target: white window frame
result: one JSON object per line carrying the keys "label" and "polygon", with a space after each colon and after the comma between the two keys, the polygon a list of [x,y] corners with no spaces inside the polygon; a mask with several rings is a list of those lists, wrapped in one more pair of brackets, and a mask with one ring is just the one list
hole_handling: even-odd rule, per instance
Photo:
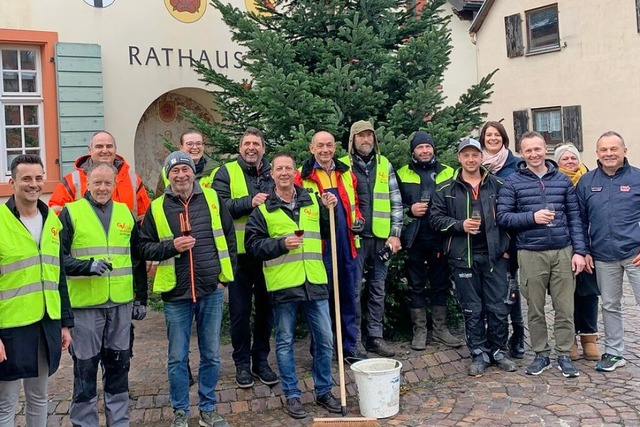
{"label": "white window frame", "polygon": [[[5,106],[32,106],[34,105],[38,107],[38,137],[39,145],[38,149],[26,147],[25,134],[25,129],[33,128],[35,125],[25,125],[23,122],[24,115],[22,113],[20,118],[21,124],[13,127],[21,129],[22,148],[22,152],[14,151],[16,155],[27,152],[33,153],[37,150],[44,164],[46,164],[45,130],[44,115],[44,106],[42,74],[41,47],[37,45],[24,45],[0,44],[0,152],[3,154],[0,157],[0,182],[6,183],[10,177],[10,163],[7,159],[9,151],[7,146],[6,129]],[[35,67],[37,90],[36,92],[4,92],[3,71],[2,56],[1,54],[3,50],[32,50],[36,52]],[[21,86],[21,69],[16,71],[19,73],[18,80]]]}

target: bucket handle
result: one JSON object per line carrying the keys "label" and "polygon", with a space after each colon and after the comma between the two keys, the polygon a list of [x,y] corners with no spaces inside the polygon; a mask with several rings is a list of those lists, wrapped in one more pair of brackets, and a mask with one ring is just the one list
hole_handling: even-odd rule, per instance
{"label": "bucket handle", "polygon": [[[367,375],[368,378],[371,378],[371,374],[368,372],[364,371],[356,366],[354,365],[352,365],[350,366],[351,370],[356,371],[363,374]],[[398,368],[400,366],[400,362],[396,360],[394,368]]]}

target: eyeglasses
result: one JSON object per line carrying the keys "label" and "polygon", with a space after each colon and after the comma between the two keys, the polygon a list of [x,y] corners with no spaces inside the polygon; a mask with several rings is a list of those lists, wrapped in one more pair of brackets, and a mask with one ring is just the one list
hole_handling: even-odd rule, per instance
{"label": "eyeglasses", "polygon": [[203,142],[188,142],[184,144],[190,148],[195,146],[196,147],[202,147],[204,145]]}

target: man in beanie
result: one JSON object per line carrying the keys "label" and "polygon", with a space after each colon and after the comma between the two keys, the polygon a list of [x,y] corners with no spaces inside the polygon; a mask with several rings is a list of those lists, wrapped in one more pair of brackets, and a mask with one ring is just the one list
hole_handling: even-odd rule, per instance
{"label": "man in beanie", "polygon": [[201,426],[226,426],[224,419],[215,412],[217,384],[220,364],[219,345],[224,287],[233,280],[233,271],[236,261],[236,241],[232,218],[224,204],[213,189],[203,188],[195,181],[195,164],[187,153],[176,151],[168,156],[165,162],[165,171],[169,181],[163,195],[153,201],[145,216],[140,232],[140,251],[144,259],[160,261],[153,285],[153,291],[162,295],[168,340],[168,372],[170,391],[170,401],[174,411],[173,427],[186,427],[188,423],[190,403],[189,398],[189,381],[187,367],[192,321],[196,319],[200,360],[198,380],[198,391]]}
{"label": "man in beanie", "polygon": [[[447,261],[441,251],[441,237],[429,224],[429,202],[435,191],[436,185],[452,177],[454,169],[437,161],[437,149],[432,137],[423,131],[416,131],[410,143],[411,153],[411,162],[397,171],[404,208],[411,221],[405,227],[402,233],[402,246],[408,249],[408,257],[405,265],[409,288],[409,309],[413,326],[413,336],[411,347],[415,350],[422,350],[426,349],[427,333],[426,298],[428,295],[430,301],[433,325],[433,340],[454,348],[462,346],[462,342],[450,333],[447,326],[447,302],[452,288]],[[424,279],[426,275],[429,282],[429,291],[427,295]],[[427,264],[425,276],[425,263]]]}
{"label": "man in beanie", "polygon": [[362,281],[366,269],[367,293],[366,299],[367,309],[366,350],[384,357],[393,357],[396,353],[388,347],[383,339],[383,325],[386,275],[388,258],[400,249],[400,239],[403,215],[402,201],[393,166],[386,157],[380,154],[374,127],[369,121],[358,121],[351,125],[348,150],[349,155],[340,159],[344,164],[349,164],[357,179],[358,206],[365,220],[364,229],[360,235],[360,244],[356,261],[356,322],[358,329],[358,342],[361,342],[361,307],[360,300]]}
{"label": "man in beanie", "polygon": [[456,286],[456,294],[463,311],[465,323],[466,340],[472,360],[467,374],[481,377],[490,363],[496,364],[501,370],[512,372],[516,370],[516,365],[506,357],[507,348],[509,307],[505,301],[509,292],[507,252],[510,240],[506,231],[498,227],[495,218],[497,194],[503,182],[482,166],[483,153],[479,141],[465,137],[458,145],[458,160],[461,165],[450,179],[439,185],[432,202],[430,215],[431,225],[448,237],[447,253]]}

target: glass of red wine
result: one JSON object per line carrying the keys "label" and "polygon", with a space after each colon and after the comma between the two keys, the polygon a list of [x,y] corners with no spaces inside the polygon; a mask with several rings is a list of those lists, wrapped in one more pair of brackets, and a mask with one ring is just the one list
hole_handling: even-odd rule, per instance
{"label": "glass of red wine", "polygon": [[300,237],[302,237],[304,234],[304,230],[302,229],[298,229],[294,230],[294,232],[295,236]]}

